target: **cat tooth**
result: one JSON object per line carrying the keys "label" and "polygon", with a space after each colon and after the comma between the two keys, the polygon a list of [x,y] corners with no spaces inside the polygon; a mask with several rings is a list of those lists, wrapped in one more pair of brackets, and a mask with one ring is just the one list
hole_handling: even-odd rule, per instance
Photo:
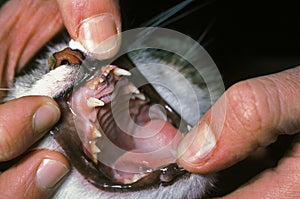
{"label": "cat tooth", "polygon": [[141,93],[133,95],[136,97],[134,98],[137,98],[141,100],[145,101],[146,99],[145,95]]}
{"label": "cat tooth", "polygon": [[134,84],[130,83],[131,84],[127,84],[129,85],[127,86],[129,90],[130,93],[136,94],[140,94],[140,92],[136,86]]}
{"label": "cat tooth", "polygon": [[134,175],[131,180],[131,183],[133,183],[137,181],[146,175],[140,174],[134,174]]}
{"label": "cat tooth", "polygon": [[124,76],[129,76],[132,74],[128,71],[120,68],[115,68],[117,69],[114,69],[113,73],[115,74],[113,75],[119,76],[123,75]]}
{"label": "cat tooth", "polygon": [[101,150],[95,145],[94,144],[93,154],[96,154],[101,152]]}
{"label": "cat tooth", "polygon": [[96,87],[98,83],[95,81],[93,81],[89,86],[89,87],[91,90],[95,90]]}
{"label": "cat tooth", "polygon": [[101,132],[97,129],[95,129],[94,132],[94,138],[98,138],[102,137],[102,136]]}
{"label": "cat tooth", "polygon": [[92,85],[89,85],[89,87],[91,90],[95,90],[95,86],[96,87],[94,84],[90,84]]}
{"label": "cat tooth", "polygon": [[90,108],[99,107],[99,106],[103,106],[106,104],[104,102],[96,98],[92,97],[88,98],[87,102],[87,106]]}
{"label": "cat tooth", "polygon": [[140,177],[140,175],[136,174],[135,174],[132,179],[133,182],[137,181]]}
{"label": "cat tooth", "polygon": [[90,142],[91,146],[91,151],[92,157],[92,161],[97,164],[98,160],[97,159],[97,154],[101,152],[101,150],[96,146],[96,142],[94,141],[92,141]]}
{"label": "cat tooth", "polygon": [[96,165],[98,163],[97,156],[97,154],[92,154],[92,160]]}
{"label": "cat tooth", "polygon": [[132,182],[132,181],[126,178],[126,179],[123,180],[123,183],[126,184],[131,184]]}
{"label": "cat tooth", "polygon": [[139,174],[134,174],[132,178],[125,178],[123,181],[124,184],[130,184],[135,182],[139,180],[146,175],[141,173]]}
{"label": "cat tooth", "polygon": [[135,96],[133,94],[130,98],[131,100],[135,100]]}

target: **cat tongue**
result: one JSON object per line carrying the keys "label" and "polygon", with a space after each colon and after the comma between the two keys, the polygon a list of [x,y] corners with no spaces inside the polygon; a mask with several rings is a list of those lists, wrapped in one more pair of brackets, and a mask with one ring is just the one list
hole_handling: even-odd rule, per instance
{"label": "cat tongue", "polygon": [[147,175],[152,171],[160,167],[165,166],[176,161],[176,149],[178,144],[182,137],[181,133],[169,123],[161,120],[151,120],[145,125],[136,129],[134,136],[135,136],[134,141],[135,146],[134,150],[128,151],[118,158],[114,165],[114,169],[113,178],[117,181],[125,184],[132,183]]}

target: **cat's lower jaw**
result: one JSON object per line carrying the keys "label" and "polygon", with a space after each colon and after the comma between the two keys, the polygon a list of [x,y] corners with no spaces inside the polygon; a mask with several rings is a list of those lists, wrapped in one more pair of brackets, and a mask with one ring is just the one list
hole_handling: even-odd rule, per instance
{"label": "cat's lower jaw", "polygon": [[[53,196],[54,199],[68,198],[77,199],[87,198],[100,199],[126,199],[130,198],[157,199],[180,199],[185,198],[189,199],[200,198],[213,186],[214,180],[214,175],[205,175],[205,176],[194,174],[190,174],[188,177],[180,179],[172,185],[168,186],[161,186],[145,190],[130,192],[109,192],[101,190],[95,187],[85,180],[83,176],[74,168],[72,168],[71,172],[60,186]],[[60,152],[64,154],[64,152],[60,146],[53,138],[51,135],[47,135],[36,147],[36,149],[45,149],[54,150]]]}

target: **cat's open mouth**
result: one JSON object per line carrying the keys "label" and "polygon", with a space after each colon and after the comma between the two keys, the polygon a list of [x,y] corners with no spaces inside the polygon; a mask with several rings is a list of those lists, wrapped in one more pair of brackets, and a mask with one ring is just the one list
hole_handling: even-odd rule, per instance
{"label": "cat's open mouth", "polygon": [[58,101],[64,110],[65,115],[60,124],[56,129],[54,136],[64,149],[73,164],[83,175],[90,182],[99,188],[119,190],[148,188],[157,184],[171,184],[176,177],[186,172],[176,164],[176,149],[179,142],[182,137],[182,133],[178,129],[180,128],[178,123],[181,118],[165,103],[158,99],[157,93],[148,86],[144,87],[140,90],[136,87],[137,82],[134,82],[130,79],[131,73],[114,65],[108,65],[101,68],[101,72],[76,88],[73,93]]}

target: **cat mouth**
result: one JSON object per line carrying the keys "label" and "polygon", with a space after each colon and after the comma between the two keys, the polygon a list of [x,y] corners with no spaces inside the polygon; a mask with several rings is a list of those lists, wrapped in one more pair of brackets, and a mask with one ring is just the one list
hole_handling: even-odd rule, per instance
{"label": "cat mouth", "polygon": [[[71,162],[88,181],[100,189],[111,190],[137,190],[152,187],[159,184],[168,185],[173,183],[178,177],[187,173],[185,170],[176,164],[176,148],[183,135],[182,129],[179,124],[181,119],[172,109],[168,104],[163,101],[152,87],[148,85],[140,85],[140,79],[137,81],[133,80],[131,72],[113,65],[107,65],[102,67],[100,73],[79,86],[70,94],[62,99],[58,100],[60,105],[63,109],[64,115],[54,134],[54,138],[58,141],[66,153],[69,157]],[[141,89],[136,88],[138,84]]]}

